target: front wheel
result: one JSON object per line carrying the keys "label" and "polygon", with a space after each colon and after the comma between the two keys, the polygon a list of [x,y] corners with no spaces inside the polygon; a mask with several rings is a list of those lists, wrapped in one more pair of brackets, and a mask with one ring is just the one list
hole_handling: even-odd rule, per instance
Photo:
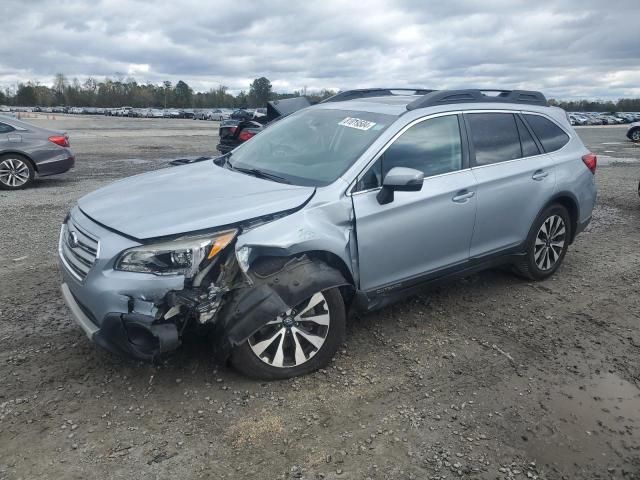
{"label": "front wheel", "polygon": [[569,214],[564,206],[556,204],[549,207],[539,215],[534,223],[526,243],[526,251],[524,256],[515,266],[519,274],[530,280],[543,280],[554,274],[562,262],[567,251],[571,236],[571,226]]}
{"label": "front wheel", "polygon": [[635,142],[640,142],[640,128],[635,128],[630,134],[630,139]]}
{"label": "front wheel", "polygon": [[245,342],[234,350],[231,359],[232,365],[241,372],[250,377],[267,380],[285,379],[309,373],[327,365],[331,360],[344,339],[346,324],[346,318],[344,301],[338,287],[318,292],[277,318],[268,321]]}

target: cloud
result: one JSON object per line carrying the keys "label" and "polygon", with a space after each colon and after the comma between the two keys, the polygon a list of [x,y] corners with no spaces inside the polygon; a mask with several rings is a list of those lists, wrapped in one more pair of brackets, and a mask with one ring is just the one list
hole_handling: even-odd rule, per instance
{"label": "cloud", "polygon": [[633,0],[603,2],[598,0],[478,1],[373,0],[358,2],[332,0],[297,2],[283,0],[232,2],[117,0],[39,0],[35,1],[3,0],[0,6],[0,31],[9,33],[0,44],[0,87],[14,87],[17,82],[31,80],[49,85],[57,71],[77,79],[134,76],[139,82],[185,81],[198,91],[224,84],[234,91],[247,89],[252,78],[264,75],[280,90],[385,86],[530,88],[544,91],[550,97],[563,98],[640,96],[640,30],[637,26],[640,2]]}

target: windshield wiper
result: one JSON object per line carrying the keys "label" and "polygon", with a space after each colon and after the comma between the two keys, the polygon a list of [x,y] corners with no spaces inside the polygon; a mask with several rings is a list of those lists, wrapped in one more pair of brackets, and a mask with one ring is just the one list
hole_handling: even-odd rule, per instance
{"label": "windshield wiper", "polygon": [[258,169],[254,168],[245,168],[241,167],[233,166],[227,158],[226,162],[229,167],[233,170],[252,175],[256,177],[275,181],[281,183],[291,184],[291,182],[285,178],[281,176]]}

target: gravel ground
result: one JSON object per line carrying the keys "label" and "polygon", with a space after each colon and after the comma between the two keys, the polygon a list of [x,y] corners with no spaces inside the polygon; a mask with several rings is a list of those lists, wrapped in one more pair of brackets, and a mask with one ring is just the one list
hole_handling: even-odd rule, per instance
{"label": "gravel ground", "polygon": [[69,131],[78,167],[66,175],[39,180],[34,188],[0,195],[0,479],[63,478],[368,479],[520,478],[557,479],[640,479],[640,471],[640,200],[635,192],[640,175],[640,148],[626,141],[623,127],[578,128],[590,149],[608,157],[598,171],[599,201],[591,226],[570,249],[561,270],[544,283],[527,283],[503,271],[490,271],[425,290],[409,300],[351,321],[346,344],[329,368],[300,379],[273,383],[253,382],[212,361],[205,343],[196,338],[158,367],[112,356],[89,344],[60,299],[55,255],[60,220],[81,195],[115,179],[166,165],[167,159],[214,153],[217,124],[210,121],[56,117],[56,121],[40,118],[33,122]]}

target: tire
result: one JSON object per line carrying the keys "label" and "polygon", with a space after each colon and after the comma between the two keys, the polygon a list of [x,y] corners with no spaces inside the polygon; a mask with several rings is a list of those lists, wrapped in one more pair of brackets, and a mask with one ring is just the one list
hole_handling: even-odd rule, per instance
{"label": "tire", "polygon": [[515,264],[517,273],[527,279],[537,281],[544,280],[554,274],[561,264],[566,254],[572,234],[570,217],[566,208],[559,204],[553,204],[542,212],[534,222],[526,242],[526,251],[521,260]]}
{"label": "tire", "polygon": [[[238,371],[249,377],[262,380],[281,380],[307,374],[325,366],[329,363],[344,340],[346,325],[346,317],[344,301],[338,288],[332,288],[317,293],[294,308],[286,319],[274,319],[232,352],[231,363]],[[322,332],[326,332],[322,344],[316,349],[313,344],[304,338],[311,338],[313,342],[318,342]],[[326,327],[304,318],[316,318],[327,322]],[[283,366],[273,366],[278,363],[277,354],[282,351]],[[284,321],[293,322],[290,327],[285,326]],[[324,299],[320,303],[316,303],[320,295]],[[309,311],[320,314],[308,316]],[[262,359],[258,354],[264,348]],[[327,314],[323,313],[326,306]],[[304,332],[304,336],[297,332]],[[302,362],[296,363],[304,358]]]}
{"label": "tire", "polygon": [[32,162],[25,157],[17,154],[0,155],[0,189],[7,190],[17,190],[25,188],[31,184],[35,177],[35,172]]}
{"label": "tire", "polygon": [[629,137],[633,142],[640,142],[640,128],[636,128],[630,132]]}

